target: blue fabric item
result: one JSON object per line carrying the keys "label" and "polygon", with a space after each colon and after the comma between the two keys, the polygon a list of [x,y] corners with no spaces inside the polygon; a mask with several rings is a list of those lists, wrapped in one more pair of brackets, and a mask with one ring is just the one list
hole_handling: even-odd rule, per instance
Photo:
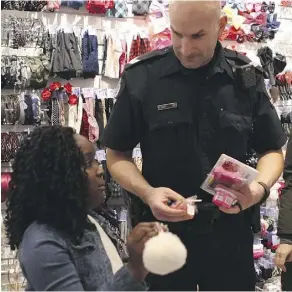
{"label": "blue fabric item", "polygon": [[81,6],[82,7],[84,3],[84,1],[83,0],[67,1],[62,0],[61,5],[63,6],[67,6],[72,8],[75,9],[79,10]]}
{"label": "blue fabric item", "polygon": [[122,267],[114,276],[113,274],[110,261],[103,246],[99,233],[95,230],[86,230],[80,244],[74,245],[65,235],[50,227],[44,224],[33,223],[27,229],[24,234],[19,251],[19,257],[20,265],[27,282],[26,291],[120,291],[146,291],[147,288],[144,283],[135,280],[129,272],[126,266]]}
{"label": "blue fabric item", "polygon": [[99,74],[98,53],[98,45],[97,36],[95,35],[90,35],[87,30],[84,34],[82,41],[82,53],[83,69],[84,77],[87,78],[92,78]]}

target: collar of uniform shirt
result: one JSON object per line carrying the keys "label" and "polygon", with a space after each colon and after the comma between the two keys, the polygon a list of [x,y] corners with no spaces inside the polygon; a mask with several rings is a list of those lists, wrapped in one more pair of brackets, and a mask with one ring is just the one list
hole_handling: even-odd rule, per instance
{"label": "collar of uniform shirt", "polygon": [[229,66],[226,61],[224,54],[224,50],[220,42],[218,40],[217,45],[215,51],[214,56],[210,63],[205,66],[201,68],[192,70],[193,69],[187,69],[182,66],[179,61],[176,57],[172,48],[173,47],[170,47],[167,55],[166,58],[168,58],[168,62],[165,62],[167,65],[161,67],[160,73],[159,71],[158,73],[158,77],[164,77],[172,74],[179,73],[187,74],[187,75],[200,72],[200,76],[201,74],[201,70],[205,71],[206,69],[206,74],[203,75],[208,76],[208,78],[212,77],[214,74],[219,73],[223,73],[221,72],[230,70]]}

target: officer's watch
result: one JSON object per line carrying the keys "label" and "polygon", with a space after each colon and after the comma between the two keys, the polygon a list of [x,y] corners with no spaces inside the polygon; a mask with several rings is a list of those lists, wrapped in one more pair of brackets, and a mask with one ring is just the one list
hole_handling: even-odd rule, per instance
{"label": "officer's watch", "polygon": [[262,199],[261,199],[259,203],[260,205],[264,203],[268,198],[270,194],[270,189],[265,183],[261,182],[256,182],[259,184],[264,188],[264,195]]}

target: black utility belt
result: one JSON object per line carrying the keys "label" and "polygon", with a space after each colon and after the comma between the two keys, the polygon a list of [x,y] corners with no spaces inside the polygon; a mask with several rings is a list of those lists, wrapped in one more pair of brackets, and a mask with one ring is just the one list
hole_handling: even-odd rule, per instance
{"label": "black utility belt", "polygon": [[[211,203],[204,203],[202,202],[197,205],[198,211],[193,219],[185,221],[179,222],[163,222],[168,225],[170,231],[177,234],[187,233],[198,234],[208,234],[212,232],[214,222],[219,218],[220,214],[218,207]],[[151,215],[147,212],[148,215],[147,218],[149,220],[149,215],[153,216],[151,211]]]}
{"label": "black utility belt", "polygon": [[201,202],[196,205],[197,207],[197,212],[193,220],[196,221],[200,221],[203,223],[212,223],[213,221],[218,219],[220,215],[220,211],[219,211],[218,207],[211,203],[207,203]]}
{"label": "black utility belt", "polygon": [[[196,214],[193,219],[185,221],[172,223],[173,222],[162,222],[168,225],[170,231],[178,234],[182,233],[203,234],[207,234],[211,233],[214,229],[214,225],[228,225],[228,229],[233,227],[231,226],[237,227],[245,225],[244,213],[239,217],[235,218],[231,215],[227,215],[221,212],[218,207],[211,203],[200,202],[197,205],[198,210]],[[147,222],[156,221],[156,220],[148,206],[144,205],[145,209],[138,215],[137,222]],[[228,217],[232,216],[233,218]]]}

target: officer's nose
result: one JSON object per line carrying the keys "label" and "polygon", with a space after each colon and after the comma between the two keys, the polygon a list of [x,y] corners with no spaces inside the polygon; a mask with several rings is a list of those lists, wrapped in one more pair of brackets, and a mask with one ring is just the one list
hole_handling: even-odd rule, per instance
{"label": "officer's nose", "polygon": [[186,39],[183,39],[181,45],[181,54],[185,57],[189,57],[192,53],[192,47],[190,41]]}

